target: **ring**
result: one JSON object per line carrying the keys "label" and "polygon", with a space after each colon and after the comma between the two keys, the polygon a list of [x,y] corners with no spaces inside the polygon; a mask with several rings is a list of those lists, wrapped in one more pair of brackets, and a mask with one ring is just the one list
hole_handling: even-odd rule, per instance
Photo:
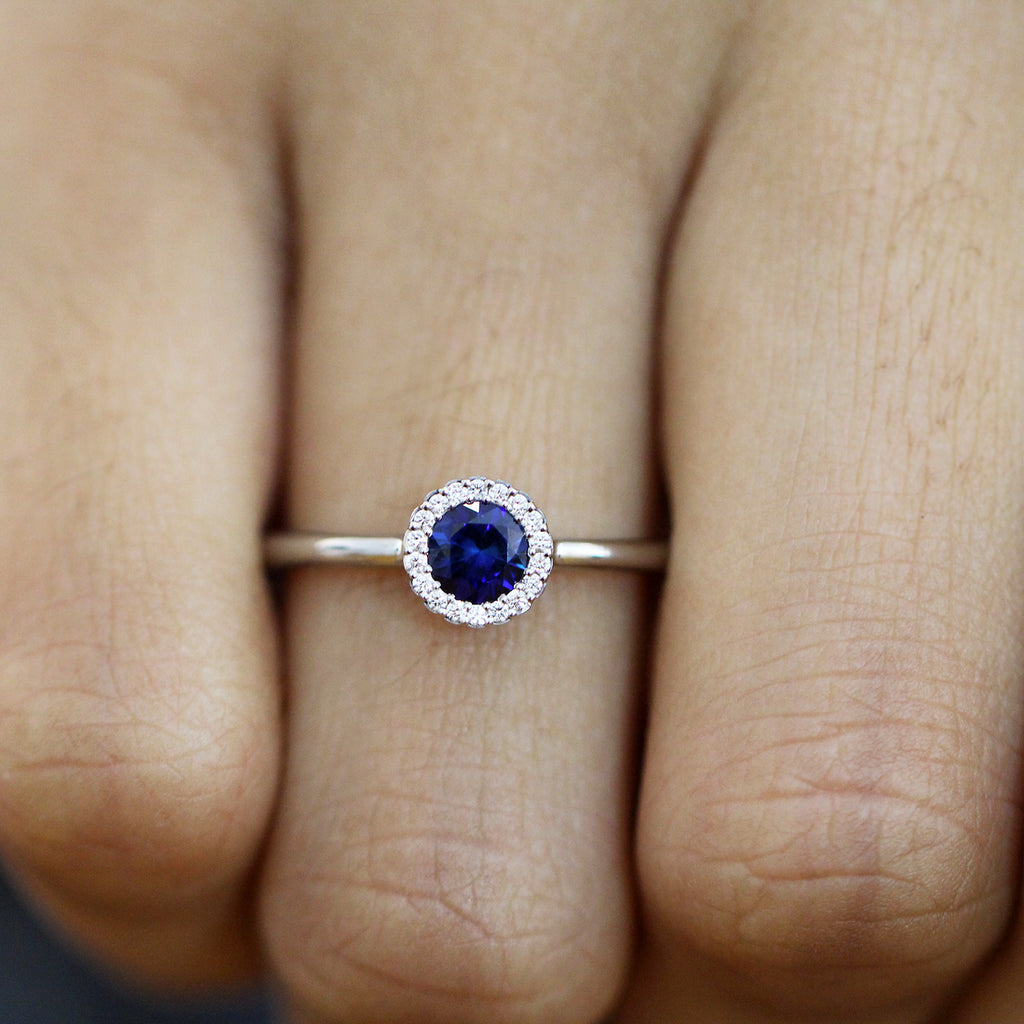
{"label": "ring", "polygon": [[427,608],[452,622],[477,627],[501,623],[526,611],[544,589],[553,565],[663,571],[667,560],[667,542],[647,540],[553,541],[543,514],[527,495],[504,481],[478,477],[454,480],[428,494],[412,514],[403,538],[338,536],[321,533],[269,533],[264,540],[264,561],[270,570],[310,564],[330,564],[360,566],[405,566],[413,590],[422,598]]}

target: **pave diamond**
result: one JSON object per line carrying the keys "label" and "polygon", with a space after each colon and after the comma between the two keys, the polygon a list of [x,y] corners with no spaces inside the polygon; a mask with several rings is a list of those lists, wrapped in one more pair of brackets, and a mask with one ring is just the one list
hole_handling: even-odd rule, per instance
{"label": "pave diamond", "polygon": [[442,492],[434,492],[424,501],[424,507],[429,511],[437,515],[441,514],[446,508],[450,506],[450,501]]}
{"label": "pave diamond", "polygon": [[435,520],[434,514],[424,507],[419,507],[413,514],[411,518],[410,528],[416,530],[429,529],[433,524]]}
{"label": "pave diamond", "polygon": [[404,550],[409,553],[422,553],[427,551],[427,534],[418,529],[409,529],[406,533],[403,540]]}

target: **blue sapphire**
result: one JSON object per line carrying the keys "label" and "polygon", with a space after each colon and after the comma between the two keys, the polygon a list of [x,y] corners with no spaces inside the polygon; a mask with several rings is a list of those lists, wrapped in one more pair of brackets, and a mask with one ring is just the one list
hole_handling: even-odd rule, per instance
{"label": "blue sapphire", "polygon": [[524,575],[528,561],[528,541],[522,527],[505,508],[491,502],[480,500],[456,505],[438,519],[428,540],[428,562],[433,576],[443,590],[457,599],[479,605],[492,602],[511,590]]}

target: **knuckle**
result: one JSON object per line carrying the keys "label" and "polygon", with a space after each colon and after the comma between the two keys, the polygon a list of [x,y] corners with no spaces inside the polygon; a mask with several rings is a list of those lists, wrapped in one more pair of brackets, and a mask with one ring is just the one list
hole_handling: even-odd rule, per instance
{"label": "knuckle", "polygon": [[[598,922],[582,894],[568,891],[554,864],[539,861],[521,850],[522,843],[485,842],[461,835],[416,832],[374,837],[373,843],[346,850],[340,861],[349,867],[289,878],[296,899],[276,899],[268,906],[271,955],[297,1001],[334,1015],[343,1009],[346,1020],[417,1019],[474,1020],[485,1018],[501,1022],[582,1021],[598,1019],[617,993],[621,956],[620,941]],[[290,907],[286,922],[278,916],[285,906]]]}
{"label": "knuckle", "polygon": [[128,661],[104,645],[49,645],[35,654],[4,659],[0,691],[0,826],[8,853],[51,884],[89,899],[137,898],[141,893],[172,893],[180,900],[195,886],[204,889],[237,871],[256,835],[268,798],[264,766],[272,758],[255,712],[202,684],[205,673],[185,657]]}
{"label": "knuckle", "polygon": [[[905,695],[930,686],[908,686],[907,679],[858,679],[839,685],[833,677],[826,683],[834,699],[837,687],[859,696],[843,713],[783,715],[735,722],[729,727],[746,738],[682,796],[655,795],[640,836],[640,883],[654,920],[762,989],[777,982],[780,991],[803,990],[805,998],[842,998],[843,985],[830,985],[825,996],[791,984],[795,976],[856,982],[858,991],[905,995],[946,985],[969,970],[1000,936],[1010,905],[1014,794],[999,767],[1010,756],[1005,741],[968,711],[964,685],[956,704]],[[887,696],[873,711],[863,697],[872,689]]]}

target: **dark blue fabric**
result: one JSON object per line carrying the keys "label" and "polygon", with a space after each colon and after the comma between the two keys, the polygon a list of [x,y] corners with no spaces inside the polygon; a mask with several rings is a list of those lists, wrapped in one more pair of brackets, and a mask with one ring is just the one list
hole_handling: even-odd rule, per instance
{"label": "dark blue fabric", "polygon": [[0,871],[0,1023],[5,1024],[272,1024],[278,1019],[264,993],[254,992],[196,1003],[174,1004],[127,992],[96,971],[42,927],[25,907]]}

